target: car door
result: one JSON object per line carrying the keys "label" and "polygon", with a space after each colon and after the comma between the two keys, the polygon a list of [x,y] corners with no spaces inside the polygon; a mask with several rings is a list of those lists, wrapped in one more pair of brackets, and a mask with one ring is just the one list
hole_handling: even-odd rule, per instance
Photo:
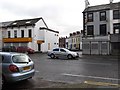
{"label": "car door", "polygon": [[67,55],[67,54],[66,50],[62,49],[60,49],[60,57],[66,57]]}
{"label": "car door", "polygon": [[60,57],[58,56],[60,55],[59,48],[55,48],[57,49],[53,49],[53,52],[56,57]]}

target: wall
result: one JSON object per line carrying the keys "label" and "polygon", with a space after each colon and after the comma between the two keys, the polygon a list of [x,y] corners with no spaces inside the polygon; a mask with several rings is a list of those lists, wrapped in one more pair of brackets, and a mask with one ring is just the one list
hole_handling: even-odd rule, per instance
{"label": "wall", "polygon": [[0,51],[2,48],[2,28],[0,28]]}
{"label": "wall", "polygon": [[109,55],[110,53],[110,42],[108,41],[83,41],[83,50],[82,54],[89,54],[92,55],[90,54],[95,55]]}
{"label": "wall", "polygon": [[[51,49],[55,48],[59,46],[59,34],[54,32],[50,31],[44,29],[45,37],[44,35],[45,39],[44,38],[45,42],[46,43],[42,43],[41,46],[42,52],[47,52],[49,50],[53,50]],[[50,43],[50,47],[49,45]],[[41,31],[42,31],[42,30],[41,29]]]}

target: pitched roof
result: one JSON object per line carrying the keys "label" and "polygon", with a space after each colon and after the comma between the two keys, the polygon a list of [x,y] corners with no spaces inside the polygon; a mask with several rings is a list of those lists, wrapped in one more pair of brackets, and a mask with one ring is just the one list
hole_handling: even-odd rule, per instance
{"label": "pitched roof", "polygon": [[11,24],[13,21],[10,21],[6,22],[0,22],[0,27],[4,28]]}
{"label": "pitched roof", "polygon": [[18,26],[29,25],[33,25],[41,19],[43,18],[35,18],[33,19],[29,19],[17,20],[14,21],[10,24],[7,26]]}
{"label": "pitched roof", "polygon": [[50,31],[57,33],[59,33],[59,31],[55,31],[51,29],[43,27],[40,27],[40,29],[44,29]]}
{"label": "pitched roof", "polygon": [[83,11],[83,13],[86,12],[92,12],[90,11],[94,12],[93,11],[106,10],[110,10],[111,8],[114,9],[120,9],[120,2],[116,2],[118,3],[105,4],[93,6],[91,6],[87,8]]}

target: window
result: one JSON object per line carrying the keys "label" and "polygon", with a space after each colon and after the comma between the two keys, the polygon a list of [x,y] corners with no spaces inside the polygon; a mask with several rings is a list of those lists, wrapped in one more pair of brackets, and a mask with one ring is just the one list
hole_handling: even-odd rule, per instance
{"label": "window", "polygon": [[24,35],[24,30],[21,30],[21,36],[23,39]]}
{"label": "window", "polygon": [[14,33],[14,38],[17,38],[17,30],[15,30]]}
{"label": "window", "polygon": [[106,12],[104,11],[102,12],[100,12],[100,21],[105,21],[106,19]]}
{"label": "window", "polygon": [[8,38],[10,38],[10,31],[8,31]]}
{"label": "window", "polygon": [[89,19],[86,21],[90,22],[93,22],[93,13],[88,13],[87,18]]}
{"label": "window", "polygon": [[120,19],[120,10],[114,10],[113,13],[113,19]]}
{"label": "window", "polygon": [[32,35],[32,30],[30,28],[28,31],[28,35],[31,39]]}
{"label": "window", "polygon": [[16,63],[26,63],[30,62],[30,60],[27,55],[14,55],[12,58],[13,62]]}
{"label": "window", "polygon": [[117,23],[113,24],[113,29],[114,29],[113,33],[116,34],[120,34],[120,23]]}
{"label": "window", "polygon": [[60,49],[61,52],[67,52],[63,49]]}
{"label": "window", "polygon": [[53,51],[59,51],[58,47],[57,49],[53,49]]}
{"label": "window", "polygon": [[100,24],[100,35],[106,35],[107,33],[106,24],[102,24],[101,26]]}
{"label": "window", "polygon": [[94,35],[94,26],[92,25],[88,25],[87,28],[87,35]]}

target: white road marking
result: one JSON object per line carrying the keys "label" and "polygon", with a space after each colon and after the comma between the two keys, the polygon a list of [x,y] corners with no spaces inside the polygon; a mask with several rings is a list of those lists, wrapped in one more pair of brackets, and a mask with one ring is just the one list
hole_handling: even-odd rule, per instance
{"label": "white road marking", "polygon": [[78,77],[88,78],[101,79],[108,80],[119,81],[120,79],[114,78],[110,78],[102,77],[90,76],[82,75],[78,75],[72,74],[62,73],[61,75],[69,76]]}
{"label": "white road marking", "polygon": [[79,63],[88,64],[92,64],[103,65],[111,65],[113,64],[105,63],[97,63],[85,62],[81,62]]}
{"label": "white road marking", "polygon": [[38,70],[34,71],[38,73],[39,71]]}

